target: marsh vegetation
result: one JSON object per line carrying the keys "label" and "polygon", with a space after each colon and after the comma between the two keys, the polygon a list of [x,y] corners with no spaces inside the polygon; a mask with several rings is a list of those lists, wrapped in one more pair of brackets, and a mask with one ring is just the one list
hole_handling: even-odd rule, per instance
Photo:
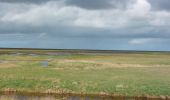
{"label": "marsh vegetation", "polygon": [[[27,52],[26,50],[27,54],[10,54],[4,53],[0,55],[0,91],[23,91],[32,92],[55,93],[77,93],[100,94],[120,94],[132,96],[133,95],[170,95],[170,53],[149,52],[129,53],[69,53],[65,54],[57,51],[51,55],[45,54],[46,55],[38,54],[34,51]],[[44,68],[44,61],[47,66]],[[17,50],[14,52],[18,52]]]}

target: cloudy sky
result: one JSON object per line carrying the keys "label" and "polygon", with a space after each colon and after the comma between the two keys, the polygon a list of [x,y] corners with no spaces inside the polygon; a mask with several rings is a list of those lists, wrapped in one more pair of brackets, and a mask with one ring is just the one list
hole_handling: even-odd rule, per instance
{"label": "cloudy sky", "polygon": [[170,0],[0,0],[0,47],[29,48],[44,48],[67,49],[94,49],[117,50],[161,50],[170,51]]}

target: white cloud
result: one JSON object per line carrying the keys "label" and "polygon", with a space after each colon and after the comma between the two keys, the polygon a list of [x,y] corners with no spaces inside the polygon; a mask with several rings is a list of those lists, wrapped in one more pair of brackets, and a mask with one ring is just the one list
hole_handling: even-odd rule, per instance
{"label": "white cloud", "polygon": [[[95,47],[96,45],[100,45],[103,49],[109,45],[109,48],[115,49],[114,47],[126,49],[132,47],[136,48],[139,47],[143,48],[150,47],[154,46],[159,49],[164,43],[169,49],[170,29],[170,11],[156,10],[152,10],[152,4],[149,3],[148,0],[129,0],[134,2],[129,3],[125,7],[121,5],[121,2],[129,2],[125,0],[115,1],[120,3],[120,5],[115,5],[119,7],[100,8],[94,7],[91,10],[86,7],[82,8],[84,7],[73,5],[68,5],[63,2],[66,0],[54,0],[49,2],[39,3],[24,3],[16,2],[10,3],[8,2],[4,3],[0,2],[0,41],[5,41],[5,46],[7,45],[6,41],[13,41],[8,44],[17,41],[21,42],[26,41],[31,42],[30,47],[37,47],[41,44],[42,47],[46,45],[53,47],[57,45],[55,41],[64,43],[61,46],[70,47],[75,46],[75,43],[77,43],[77,48],[86,46],[87,48],[90,42],[94,44],[88,47]],[[70,38],[64,40],[59,38]],[[52,42],[53,46],[47,44]],[[101,43],[102,41],[106,41],[102,45]],[[70,41],[72,41],[72,45],[70,45]],[[82,37],[84,39],[82,42]],[[111,41],[106,40],[110,39]],[[90,0],[87,2],[91,2]],[[108,44],[105,46],[103,45]],[[34,44],[37,43],[37,45]],[[159,44],[159,46],[156,45]]]}
{"label": "white cloud", "polygon": [[47,33],[40,33],[39,36],[41,38],[45,37],[46,35],[47,37]]}
{"label": "white cloud", "polygon": [[146,17],[150,11],[151,7],[151,5],[149,4],[147,0],[137,0],[135,1],[137,2],[132,5],[130,5],[127,11],[128,11],[128,15],[129,14],[133,17]]}
{"label": "white cloud", "polygon": [[141,39],[133,39],[129,41],[129,44],[137,45],[149,43],[154,41],[156,39],[148,38],[143,38]]}
{"label": "white cloud", "polygon": [[[11,10],[14,8],[12,7],[6,11],[0,18],[0,22],[7,23],[12,23],[12,25],[20,24],[21,25],[29,25],[34,27],[38,27],[45,26],[51,27],[51,29],[56,29],[56,27],[61,26],[83,28],[97,28],[104,29],[112,31],[112,34],[117,34],[122,33],[122,30],[124,30],[124,34],[142,34],[142,33],[146,34],[152,31],[162,27],[154,27],[160,25],[169,26],[170,12],[157,11],[153,11],[151,10],[151,6],[147,0],[136,0],[136,2],[134,3],[129,4],[126,9],[117,9],[111,8],[113,9],[90,10],[81,8],[74,6],[67,6],[63,3],[65,2],[57,1],[51,1],[44,4],[39,5],[33,4],[17,6],[21,4],[11,4],[14,6],[15,10]],[[28,8],[23,11],[20,11],[23,7]],[[10,5],[6,4],[6,8]],[[4,10],[5,6],[1,9]],[[170,30],[170,29],[166,29],[166,30]],[[19,11],[21,12],[16,12]],[[89,33],[92,34],[94,33]]]}
{"label": "white cloud", "polygon": [[24,34],[18,33],[14,33],[16,34],[10,33],[12,34],[0,34],[0,39],[9,39],[22,38],[24,37]]}
{"label": "white cloud", "polygon": [[170,12],[164,11],[161,11],[153,13],[152,20],[150,20],[150,24],[154,26],[170,26],[169,20],[170,18]]}

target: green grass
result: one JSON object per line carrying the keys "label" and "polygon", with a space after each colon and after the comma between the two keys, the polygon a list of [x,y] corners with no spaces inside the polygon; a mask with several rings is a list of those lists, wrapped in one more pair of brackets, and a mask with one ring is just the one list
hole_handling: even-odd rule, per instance
{"label": "green grass", "polygon": [[[121,53],[117,54],[107,54],[103,55],[97,54],[98,55],[82,54],[74,54],[66,56],[67,55],[43,55],[39,56],[23,55],[19,55],[17,56],[5,54],[6,55],[0,55],[0,60],[19,60],[16,62],[10,62],[12,61],[0,63],[0,90],[12,89],[16,90],[25,91],[46,91],[48,90],[53,91],[57,91],[61,90],[66,92],[85,93],[99,93],[103,92],[110,93],[114,93],[130,95],[170,95],[170,55],[162,53],[139,53],[141,54],[136,53],[132,54]],[[49,62],[49,67],[46,68],[42,66],[41,60],[48,60],[51,59]],[[21,60],[40,60],[38,61],[19,61]],[[135,66],[141,66],[139,67],[133,67]]]}

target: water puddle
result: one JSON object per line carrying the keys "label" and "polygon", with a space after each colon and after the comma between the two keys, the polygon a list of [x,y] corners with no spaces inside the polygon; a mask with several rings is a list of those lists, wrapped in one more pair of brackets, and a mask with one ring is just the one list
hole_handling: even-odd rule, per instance
{"label": "water puddle", "polygon": [[28,95],[14,94],[8,95],[10,94],[6,95],[2,94],[1,96],[0,94],[0,100],[117,100],[112,98],[106,97],[95,97],[81,96],[83,97],[77,96],[64,96],[50,95],[39,96],[33,95]]}
{"label": "water puddle", "polygon": [[48,67],[49,63],[48,61],[42,61],[41,63],[42,67]]}

